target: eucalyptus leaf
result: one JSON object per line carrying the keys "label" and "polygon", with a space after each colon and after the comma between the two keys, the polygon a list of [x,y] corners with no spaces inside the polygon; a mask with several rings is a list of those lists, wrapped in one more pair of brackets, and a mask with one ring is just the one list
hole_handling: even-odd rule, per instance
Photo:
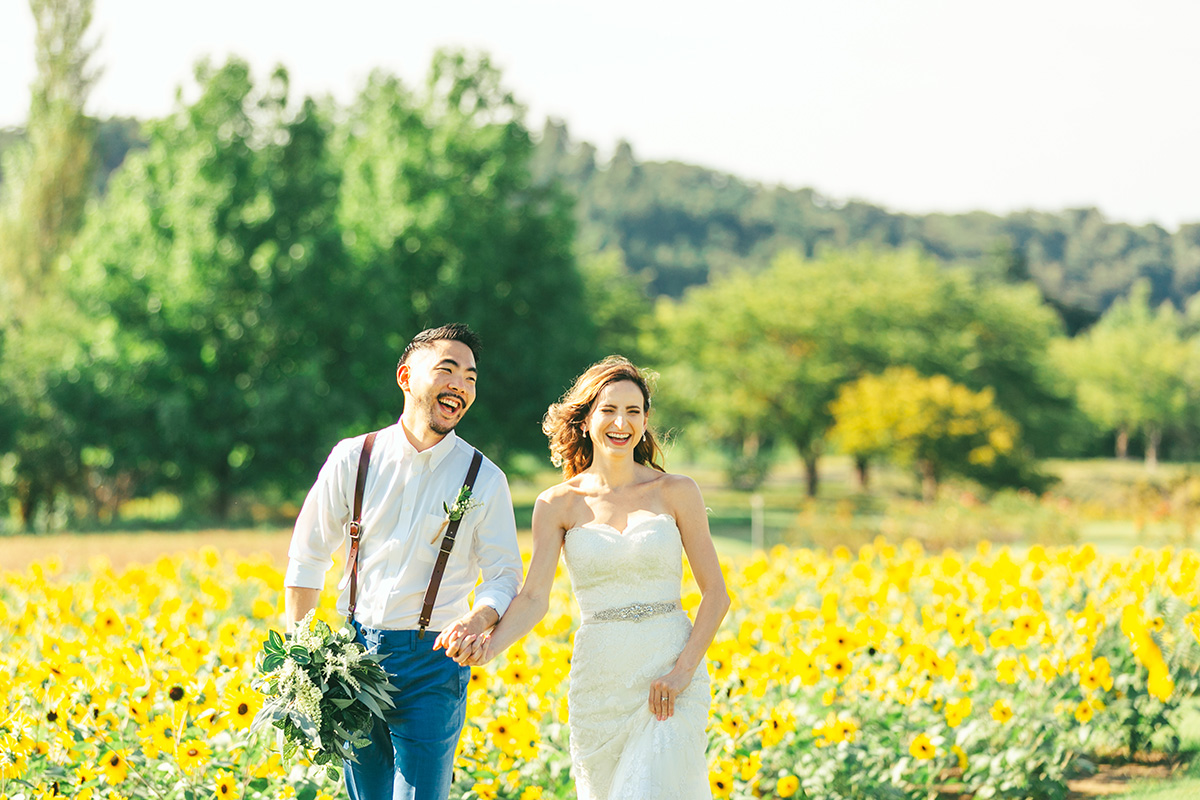
{"label": "eucalyptus leaf", "polygon": [[378,702],[369,691],[365,691],[359,695],[359,699],[375,714],[380,717],[383,717],[383,712]]}
{"label": "eucalyptus leaf", "polygon": [[287,718],[286,702],[279,698],[270,698],[263,705],[256,714],[251,723],[249,730],[251,734],[256,734],[277,721]]}

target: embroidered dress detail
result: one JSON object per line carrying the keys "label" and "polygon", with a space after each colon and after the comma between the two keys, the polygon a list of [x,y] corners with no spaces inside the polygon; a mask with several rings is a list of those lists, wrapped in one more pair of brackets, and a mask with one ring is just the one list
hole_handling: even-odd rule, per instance
{"label": "embroidered dress detail", "polygon": [[603,622],[616,621],[624,621],[639,622],[648,618],[681,610],[681,601],[673,601],[650,603],[635,603],[615,608],[605,609],[594,613],[587,621]]}

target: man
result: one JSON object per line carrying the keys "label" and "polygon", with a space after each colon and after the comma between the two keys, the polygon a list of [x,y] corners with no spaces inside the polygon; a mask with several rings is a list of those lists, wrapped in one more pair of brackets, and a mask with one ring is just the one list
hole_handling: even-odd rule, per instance
{"label": "man", "polygon": [[[448,518],[442,504],[453,506],[471,466],[474,449],[453,432],[475,399],[479,338],[463,324],[453,324],[420,332],[404,350],[395,375],[405,397],[401,420],[377,433],[364,486],[355,624],[361,644],[386,656],[383,665],[397,689],[396,708],[374,724],[370,746],[357,750],[358,763],[346,762],[346,783],[351,800],[444,800],[449,794],[455,751],[464,721],[470,669],[452,660],[497,622],[518,590],[522,573],[510,492],[503,472],[484,458],[439,587],[427,634],[421,635],[418,622]],[[298,516],[290,548],[285,583],[285,616],[289,630],[318,604],[320,591],[351,516],[356,476],[365,435],[341,441],[328,457]],[[340,612],[347,612],[349,590],[344,579],[338,603]],[[469,608],[468,595],[475,590],[474,608]]]}

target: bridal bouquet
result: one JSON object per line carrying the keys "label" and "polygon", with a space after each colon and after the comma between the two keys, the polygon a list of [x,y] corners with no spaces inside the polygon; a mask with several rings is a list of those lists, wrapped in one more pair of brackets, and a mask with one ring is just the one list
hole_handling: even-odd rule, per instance
{"label": "bridal bouquet", "polygon": [[365,746],[375,717],[394,706],[391,696],[395,691],[379,662],[380,657],[369,653],[354,640],[352,632],[346,628],[335,631],[322,621],[313,622],[312,611],[296,627],[289,640],[271,629],[256,660],[258,672],[253,685],[268,698],[252,722],[251,731],[256,732],[272,726],[282,732],[281,750],[286,761],[301,747],[310,752],[312,763],[327,766],[335,781],[338,773],[333,765],[344,759],[355,760],[351,748]]}

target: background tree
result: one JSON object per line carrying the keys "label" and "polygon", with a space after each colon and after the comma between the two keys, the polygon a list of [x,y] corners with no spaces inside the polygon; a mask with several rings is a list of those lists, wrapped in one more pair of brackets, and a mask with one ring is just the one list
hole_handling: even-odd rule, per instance
{"label": "background tree", "polygon": [[1019,429],[1014,421],[995,407],[991,389],[975,392],[942,376],[924,377],[910,367],[894,367],[877,376],[868,374],[842,387],[830,408],[836,421],[830,436],[845,452],[862,457],[886,455],[902,465],[914,467],[920,476],[925,501],[935,500],[941,481],[950,473],[973,478],[1016,450]]}
{"label": "background tree", "polygon": [[360,388],[367,416],[377,424],[395,420],[400,404],[393,374],[402,345],[418,330],[455,319],[470,323],[484,339],[479,400],[461,429],[470,440],[501,461],[518,452],[545,452],[539,423],[547,405],[564,390],[569,379],[596,355],[590,313],[584,305],[585,289],[573,257],[574,228],[569,201],[551,185],[536,185],[529,169],[534,144],[523,122],[523,112],[486,58],[444,52],[436,55],[423,91],[411,94],[392,76],[373,74],[340,130],[337,153],[345,172],[338,215],[348,243],[350,263],[343,281],[356,300],[350,332],[356,355],[344,380]]}
{"label": "background tree", "polygon": [[5,180],[0,197],[0,406],[0,448],[11,468],[2,471],[10,477],[0,489],[15,499],[21,524],[30,528],[40,510],[49,510],[64,492],[81,491],[83,469],[74,421],[56,402],[55,388],[78,377],[79,325],[76,310],[64,297],[65,273],[59,270],[60,259],[78,230],[91,186],[94,126],[83,110],[94,76],[88,65],[93,46],[85,41],[92,11],[91,0],[30,0],[35,23],[35,48],[37,63],[25,139],[5,151],[3,170]]}
{"label": "background tree", "polygon": [[659,323],[668,344],[659,348],[679,361],[672,382],[687,387],[699,398],[695,413],[718,438],[738,435],[791,441],[805,461],[809,494],[815,493],[819,484],[818,463],[833,419],[829,407],[843,383],[899,365],[908,365],[926,374],[945,374],[976,392],[992,386],[999,407],[1036,435],[1034,442],[1044,452],[1053,444],[1055,423],[1070,407],[1050,380],[1045,350],[1058,328],[1056,318],[1032,288],[974,283],[965,273],[947,271],[915,252],[864,252],[828,252],[810,261],[786,253],[760,274],[741,272],[690,292],[681,303],[664,305]]}
{"label": "background tree", "polygon": [[644,338],[653,318],[653,303],[648,295],[646,278],[629,271],[620,250],[613,248],[600,253],[590,253],[579,257],[579,270],[584,282],[586,313],[595,329],[594,352],[599,357],[614,354],[624,355],[637,363],[644,361]]}
{"label": "background tree", "polygon": [[150,128],[148,149],[132,157],[110,185],[106,199],[91,216],[75,256],[82,269],[79,297],[111,333],[92,337],[91,428],[97,443],[112,449],[116,462],[152,475],[203,500],[217,517],[227,517],[235,491],[272,486],[305,473],[329,438],[331,411],[344,391],[327,370],[338,358],[349,307],[328,304],[343,258],[335,217],[337,176],[324,145],[328,127],[311,101],[290,113],[286,73],[280,68],[257,90],[244,63],[234,59],[220,69],[199,65],[200,98]]}
{"label": "background tree", "polygon": [[1117,458],[1126,457],[1130,436],[1141,433],[1145,441],[1145,459],[1148,467],[1155,467],[1164,433],[1183,425],[1188,405],[1190,365],[1193,359],[1193,347],[1184,339],[1181,315],[1167,302],[1155,309],[1151,305],[1151,286],[1145,281],[1137,283],[1129,297],[1114,304],[1097,324],[1082,335],[1058,345],[1055,356],[1063,371],[1074,379],[1080,408],[1103,430],[1115,434]]}
{"label": "background tree", "polygon": [[56,262],[79,228],[92,179],[94,122],[86,116],[84,106],[95,76],[88,64],[95,46],[85,41],[92,16],[92,0],[29,0],[35,23],[36,76],[32,88],[25,143],[9,150],[4,170],[6,185],[3,220],[4,249],[0,252],[0,266],[14,310],[30,307],[41,299]]}

